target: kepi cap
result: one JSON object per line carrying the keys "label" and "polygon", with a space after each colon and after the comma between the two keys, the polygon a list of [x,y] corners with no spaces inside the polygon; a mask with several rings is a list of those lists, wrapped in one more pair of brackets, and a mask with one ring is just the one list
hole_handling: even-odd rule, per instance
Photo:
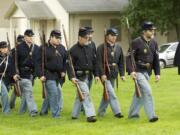
{"label": "kepi cap", "polygon": [[34,31],[33,33],[32,29],[27,29],[24,33],[24,35],[31,37],[34,35]]}
{"label": "kepi cap", "polygon": [[106,31],[106,35],[110,35],[109,34],[113,36],[118,36],[119,34],[117,29],[115,28],[108,28]]}
{"label": "kepi cap", "polygon": [[6,41],[1,41],[0,44],[0,48],[7,48],[8,46]]}
{"label": "kepi cap", "polygon": [[52,36],[54,36],[58,38],[61,38],[61,34],[60,30],[55,30],[57,29],[53,30],[52,30],[50,34],[50,36],[54,37]]}

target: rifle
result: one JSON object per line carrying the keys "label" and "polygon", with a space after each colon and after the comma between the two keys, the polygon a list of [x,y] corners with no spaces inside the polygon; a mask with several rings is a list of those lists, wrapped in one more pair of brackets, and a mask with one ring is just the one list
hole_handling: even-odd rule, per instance
{"label": "rifle", "polygon": [[[104,42],[103,57],[103,67],[105,75],[107,72],[110,73],[110,70],[108,62],[107,50],[106,37],[106,28],[104,31]],[[109,100],[109,96],[106,84],[105,80],[103,83],[102,81],[103,85],[103,97],[105,101]]]}
{"label": "rifle", "polygon": [[117,75],[116,82],[116,88],[118,92],[118,85],[119,87],[118,80],[119,80],[118,77]]}
{"label": "rifle", "polygon": [[9,37],[8,32],[6,34],[7,36],[7,40],[9,53],[10,53],[11,49],[11,47]]}
{"label": "rifle", "polygon": [[[85,98],[83,94],[82,93],[82,92],[78,83],[75,84],[77,88],[77,91],[79,98],[81,102],[84,101]],[[72,60],[70,53],[70,51],[68,51],[68,57],[70,66],[71,66],[72,69],[72,73],[75,77],[75,72]],[[64,25],[62,25],[63,32],[65,40],[65,43],[67,50],[69,50],[69,46],[68,45],[66,33],[64,27]]]}
{"label": "rifle", "polygon": [[[44,31],[42,31],[42,37],[39,33],[42,46],[41,57],[42,62],[41,66],[43,75],[44,77],[44,73],[45,61],[45,54],[46,50],[45,52],[45,46],[46,42],[45,35]],[[44,99],[47,98],[47,93],[45,85],[45,81],[42,81],[42,96]]]}
{"label": "rifle", "polygon": [[105,80],[103,83],[103,97],[104,101],[108,101],[109,100],[109,96],[106,84]]}
{"label": "rifle", "polygon": [[[132,43],[131,39],[130,30],[128,19],[127,17],[126,20],[126,21],[128,33],[128,40],[129,44],[130,56],[131,63],[133,72],[137,71],[136,70],[136,65],[134,57],[132,48],[132,44],[130,43]],[[134,78],[133,81],[134,79],[135,87],[135,92],[137,97],[140,98],[142,96],[141,93],[139,85],[137,81],[138,80]]]}
{"label": "rifle", "polygon": [[[17,46],[18,44],[17,45],[16,35],[16,31],[14,31],[14,47],[15,53],[14,51],[15,57],[14,55],[15,63],[15,71],[17,75],[19,75],[18,62]],[[14,88],[16,96],[18,96],[18,97],[22,95],[19,82],[20,78],[19,76],[18,79],[15,81]]]}

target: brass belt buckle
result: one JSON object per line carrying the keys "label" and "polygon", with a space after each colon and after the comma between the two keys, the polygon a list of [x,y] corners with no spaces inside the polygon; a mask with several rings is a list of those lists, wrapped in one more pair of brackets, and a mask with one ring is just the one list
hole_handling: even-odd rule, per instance
{"label": "brass belt buckle", "polygon": [[116,63],[112,63],[113,68],[115,65],[116,67]]}
{"label": "brass belt buckle", "polygon": [[145,65],[148,69],[150,67],[150,63],[146,63]]}
{"label": "brass belt buckle", "polygon": [[77,74],[82,74],[84,72],[77,70],[79,71],[76,71]]}
{"label": "brass belt buckle", "polygon": [[89,71],[87,70],[86,69],[85,74],[89,74]]}

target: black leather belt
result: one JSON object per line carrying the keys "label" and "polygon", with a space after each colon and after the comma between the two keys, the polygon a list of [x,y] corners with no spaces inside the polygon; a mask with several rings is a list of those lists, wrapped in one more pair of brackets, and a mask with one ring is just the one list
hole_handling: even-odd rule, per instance
{"label": "black leather belt", "polygon": [[80,76],[87,75],[91,74],[91,71],[87,70],[83,71],[82,70],[79,70],[75,71],[77,76]]}
{"label": "black leather belt", "polygon": [[33,69],[32,68],[25,66],[26,67],[21,67],[20,70],[23,71],[31,71],[32,73]]}
{"label": "black leather belt", "polygon": [[140,61],[138,61],[137,64],[138,65],[143,68],[145,68],[149,69],[151,67],[151,63],[147,63]]}

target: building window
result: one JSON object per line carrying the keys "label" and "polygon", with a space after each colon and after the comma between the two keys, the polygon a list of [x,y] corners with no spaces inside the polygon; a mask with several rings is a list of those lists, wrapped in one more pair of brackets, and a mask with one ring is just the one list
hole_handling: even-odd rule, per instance
{"label": "building window", "polygon": [[117,41],[121,41],[121,26],[120,19],[111,19],[110,22],[110,27],[113,27],[117,29],[119,33],[118,38],[117,36]]}
{"label": "building window", "polygon": [[83,27],[88,26],[92,27],[92,20],[90,19],[84,19],[80,20],[80,22],[79,27]]}

